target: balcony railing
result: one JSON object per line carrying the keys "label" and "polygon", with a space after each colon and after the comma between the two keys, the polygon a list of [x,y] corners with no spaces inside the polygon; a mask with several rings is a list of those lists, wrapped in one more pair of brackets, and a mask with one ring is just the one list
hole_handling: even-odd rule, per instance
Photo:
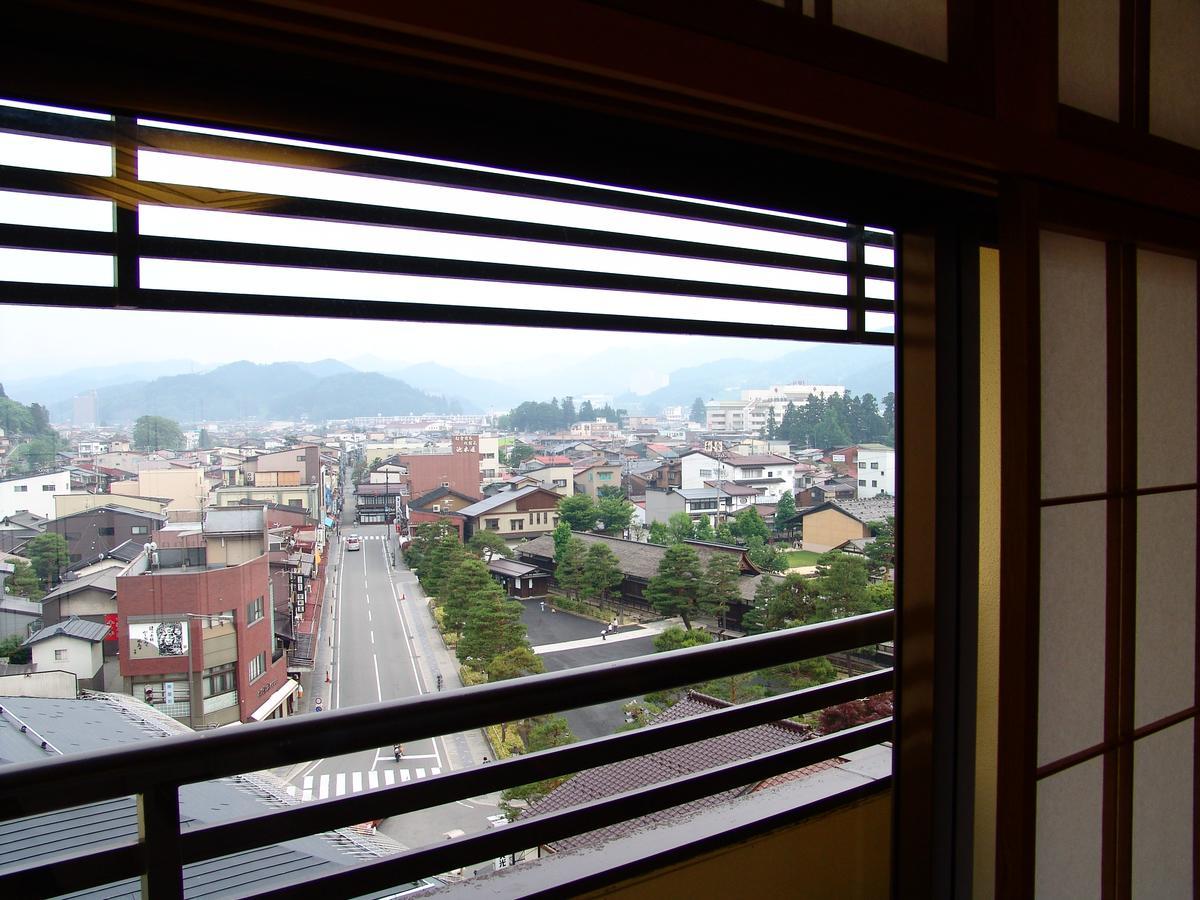
{"label": "balcony railing", "polygon": [[[560,747],[366,793],[299,805],[249,818],[180,830],[179,793],[181,785],[427,738],[691,684],[892,640],[894,613],[886,611],[766,635],[420,697],[182,737],[42,763],[6,766],[0,772],[0,819],[7,820],[133,795],[137,800],[140,835],[61,854],[51,862],[0,872],[0,893],[6,896],[42,896],[86,889],[139,876],[144,897],[183,897],[183,866],[263,846],[625,760],[887,691],[893,686],[891,668],[673,722]],[[891,718],[561,811],[520,820],[506,827],[357,864],[271,893],[280,897],[348,896],[387,888],[638,817],[806,766],[891,739]]]}

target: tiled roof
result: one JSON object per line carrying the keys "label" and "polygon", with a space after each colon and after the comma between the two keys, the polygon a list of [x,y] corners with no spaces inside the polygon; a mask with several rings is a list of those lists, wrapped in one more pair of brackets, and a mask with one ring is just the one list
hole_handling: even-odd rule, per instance
{"label": "tiled roof", "polygon": [[[628,760],[607,764],[579,773],[533,804],[521,815],[522,819],[570,808],[584,803],[672,780],[681,776],[732,763],[803,742],[812,736],[811,729],[786,720],[782,720],[687,744]],[[597,844],[620,837],[647,826],[670,821],[721,803],[768,784],[762,781],[747,788],[730,790],[631,820],[553,842],[548,846],[558,852]],[[690,690],[681,700],[652,719],[653,725],[679,720],[725,708],[732,704]]]}
{"label": "tiled roof", "polygon": [[794,465],[796,461],[792,459],[773,454],[742,455],[736,454],[726,454],[721,461],[740,467],[773,464]]}
{"label": "tiled roof", "polygon": [[23,645],[31,645],[47,639],[61,635],[83,639],[94,643],[104,640],[109,632],[109,625],[80,619],[73,616],[68,619],[45,627],[41,629],[25,641]]}
{"label": "tiled roof", "polygon": [[79,578],[64,582],[47,594],[43,599],[47,600],[68,595],[84,589],[92,588],[109,591],[115,594],[117,589],[116,582],[117,575],[122,571],[123,567],[114,566]]}
{"label": "tiled roof", "polygon": [[421,509],[434,501],[446,496],[453,496],[471,503],[475,502],[475,498],[469,496],[444,486],[440,486],[410,502],[410,507],[414,509]]}
{"label": "tiled roof", "polygon": [[756,496],[759,492],[755,489],[741,482],[727,481],[705,481],[704,484],[709,487],[718,489],[732,496]]}
{"label": "tiled roof", "polygon": [[[537,485],[528,487],[513,491],[504,491],[459,510],[460,514],[466,517],[479,516],[505,504],[539,491],[543,491],[549,494],[553,493]],[[555,494],[555,503],[559,499]]]}

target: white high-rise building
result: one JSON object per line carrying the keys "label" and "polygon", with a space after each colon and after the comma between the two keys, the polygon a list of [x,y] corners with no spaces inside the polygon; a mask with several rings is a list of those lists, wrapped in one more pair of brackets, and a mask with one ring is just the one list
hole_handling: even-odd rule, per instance
{"label": "white high-rise building", "polygon": [[814,385],[794,383],[783,385],[775,385],[762,389],[750,389],[742,391],[740,400],[710,400],[705,404],[707,427],[710,431],[727,432],[759,432],[767,425],[771,409],[774,410],[775,420],[780,423],[789,403],[802,407],[813,396],[830,396],[845,392],[845,385]]}

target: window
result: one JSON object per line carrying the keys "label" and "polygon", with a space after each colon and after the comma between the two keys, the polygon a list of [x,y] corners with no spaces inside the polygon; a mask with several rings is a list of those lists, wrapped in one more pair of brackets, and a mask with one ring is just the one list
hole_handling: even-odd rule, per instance
{"label": "window", "polygon": [[203,697],[209,697],[234,691],[236,687],[236,667],[234,663],[227,664],[206,669],[203,674]]}
{"label": "window", "polygon": [[56,649],[54,652],[54,657],[56,661],[66,661],[68,658],[68,649]]}
{"label": "window", "polygon": [[102,527],[98,529],[98,531],[100,536],[115,536],[115,527]]}
{"label": "window", "polygon": [[304,503],[303,499],[288,499],[288,505],[293,507],[302,508]]}
{"label": "window", "polygon": [[500,524],[500,520],[497,518],[485,519],[485,529],[490,530],[499,530]]}
{"label": "window", "polygon": [[866,480],[859,480],[858,482],[859,486],[866,486]]}
{"label": "window", "polygon": [[249,681],[252,682],[262,676],[265,672],[266,653],[262,652],[251,659],[248,667]]}
{"label": "window", "polygon": [[79,540],[81,535],[77,532],[65,532],[63,538],[69,542]]}
{"label": "window", "polygon": [[132,526],[131,531],[132,535],[145,535],[149,533],[149,529],[148,526]]}
{"label": "window", "polygon": [[510,519],[510,530],[515,531],[523,530],[525,524],[523,519]]}
{"label": "window", "polygon": [[46,485],[42,485],[42,491],[45,492],[49,491],[50,492],[57,490],[57,486],[53,484],[48,484]]}
{"label": "window", "polygon": [[13,487],[14,493],[23,493],[28,491],[28,485],[18,485]]}
{"label": "window", "polygon": [[296,456],[296,461],[299,462],[304,462],[305,460],[305,455],[301,454],[300,454]]}
{"label": "window", "polygon": [[264,615],[264,598],[260,596],[250,603],[247,607],[247,625],[252,624],[262,619]]}
{"label": "window", "polygon": [[861,461],[859,462],[858,463],[858,468],[860,469],[864,469],[868,466],[865,462]]}
{"label": "window", "polygon": [[873,487],[877,487],[879,485],[878,484],[877,480],[872,480],[871,482],[871,486]]}
{"label": "window", "polygon": [[599,479],[603,481],[611,480],[613,472],[608,471],[602,471],[598,473]]}
{"label": "window", "polygon": [[552,484],[556,487],[565,488],[568,482],[564,479],[554,479]]}
{"label": "window", "polygon": [[709,469],[705,469],[701,468],[699,472],[700,478],[714,478],[714,470],[710,468]]}
{"label": "window", "polygon": [[870,464],[870,468],[875,470],[879,469],[879,463],[877,462],[873,462],[871,463]]}

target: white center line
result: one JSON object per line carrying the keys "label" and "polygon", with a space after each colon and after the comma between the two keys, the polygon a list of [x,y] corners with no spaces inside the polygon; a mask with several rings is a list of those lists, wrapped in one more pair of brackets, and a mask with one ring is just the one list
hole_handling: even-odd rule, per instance
{"label": "white center line", "polygon": [[373,653],[373,660],[377,690],[378,702],[382,702],[382,693],[378,662],[377,656]]}

